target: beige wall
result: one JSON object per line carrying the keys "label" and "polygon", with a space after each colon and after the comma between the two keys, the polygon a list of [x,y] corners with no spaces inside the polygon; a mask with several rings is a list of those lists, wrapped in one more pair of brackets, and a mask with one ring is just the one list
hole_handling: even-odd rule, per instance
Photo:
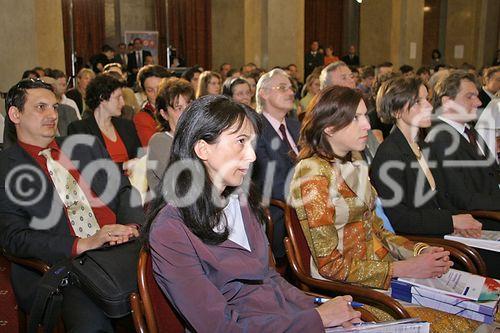
{"label": "beige wall", "polygon": [[154,30],[154,0],[121,0],[119,5],[120,11],[121,34],[125,33],[125,31],[129,31]]}
{"label": "beige wall", "polygon": [[218,71],[220,65],[225,62],[232,64],[236,68],[241,66],[244,62],[245,49],[244,34],[244,2],[231,0],[212,0],[212,64],[212,68]]}
{"label": "beige wall", "polygon": [[[5,46],[0,51],[0,91],[6,91],[14,84],[19,81],[24,70],[32,68],[38,65],[65,70],[61,4],[61,0],[0,0],[0,22],[2,22],[2,29],[0,29],[0,44]],[[4,101],[1,99],[0,110],[4,113]]]}
{"label": "beige wall", "polygon": [[268,35],[267,39],[268,47],[268,69],[277,66],[285,66],[291,63],[295,63],[298,67],[298,73],[303,73],[304,41],[304,0],[270,0],[268,3]]}
{"label": "beige wall", "polygon": [[392,0],[364,0],[361,6],[360,13],[360,47],[359,45],[360,58],[363,64],[378,64],[391,59],[391,38],[392,16]]}
{"label": "beige wall", "polygon": [[37,43],[37,61],[44,67],[56,68],[65,71],[64,44],[63,23],[62,14],[61,1],[57,0],[35,0],[35,11],[36,13],[35,24]]}
{"label": "beige wall", "polygon": [[224,61],[230,62],[234,67],[253,61],[258,67],[269,68],[276,66],[285,66],[294,62],[299,68],[299,73],[303,71],[304,14],[304,0],[246,0],[239,2],[228,0],[213,0],[212,19],[212,47],[213,65],[218,67]]}
{"label": "beige wall", "polygon": [[[477,18],[480,16],[482,0],[471,1],[469,0],[454,0],[452,1],[448,1],[447,16],[446,43],[446,62],[453,65],[458,66],[464,62],[475,63],[476,58],[475,54],[476,42],[475,40],[478,35],[479,27]],[[463,46],[463,57],[455,57],[455,48]]]}
{"label": "beige wall", "polygon": [[[396,69],[403,64],[408,64],[418,68],[421,64],[423,34],[423,14],[424,0],[364,0],[361,6],[360,20],[360,56],[363,64],[372,65],[376,65],[386,61],[391,61]],[[411,46],[414,42],[414,51],[412,55],[411,51]]]}

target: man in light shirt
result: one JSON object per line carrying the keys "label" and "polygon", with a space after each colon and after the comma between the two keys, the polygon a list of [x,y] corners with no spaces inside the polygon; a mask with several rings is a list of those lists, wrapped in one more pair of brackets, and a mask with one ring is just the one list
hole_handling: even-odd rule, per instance
{"label": "man in light shirt", "polygon": [[[297,120],[288,116],[294,105],[294,93],[290,79],[286,72],[280,69],[275,69],[261,76],[258,82],[256,90],[257,112],[261,113],[262,130],[258,139],[256,149],[257,158],[254,164],[253,178],[263,194],[264,200],[271,198],[284,201],[288,194],[288,185],[299,150],[297,146],[299,135],[300,124]],[[270,210],[274,225],[274,233],[272,243],[272,248],[278,264],[285,260],[285,252],[283,241],[285,234],[283,211],[275,207],[271,207]]]}

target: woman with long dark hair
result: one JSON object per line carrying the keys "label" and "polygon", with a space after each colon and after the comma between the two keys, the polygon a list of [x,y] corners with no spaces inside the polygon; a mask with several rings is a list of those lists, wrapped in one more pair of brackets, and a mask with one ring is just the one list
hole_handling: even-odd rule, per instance
{"label": "woman with long dark hair", "polygon": [[259,128],[257,114],[248,107],[221,96],[206,96],[192,102],[180,118],[172,147],[167,174],[164,178],[162,196],[152,203],[146,231],[151,252],[156,280],[163,291],[196,332],[248,332],[252,331],[323,332],[324,326],[345,324],[358,321],[359,314],[349,306],[350,296],[338,297],[318,307],[314,305],[313,299],[289,284],[269,265],[269,250],[263,226],[264,216],[252,186],[242,185],[255,157],[253,144]]}

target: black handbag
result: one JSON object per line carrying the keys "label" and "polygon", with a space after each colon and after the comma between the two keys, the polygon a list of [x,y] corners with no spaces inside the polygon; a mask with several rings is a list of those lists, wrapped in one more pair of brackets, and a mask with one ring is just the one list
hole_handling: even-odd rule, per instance
{"label": "black handbag", "polygon": [[131,311],[129,299],[130,294],[137,291],[137,265],[141,244],[139,239],[134,239],[129,242],[113,246],[107,246],[85,252],[78,256],[55,265],[42,277],[37,288],[37,293],[30,314],[29,331],[34,333],[39,325],[43,326],[45,332],[51,332],[60,314],[64,291],[64,287],[70,284],[77,286],[85,292],[103,311],[109,318],[119,318],[127,315]]}

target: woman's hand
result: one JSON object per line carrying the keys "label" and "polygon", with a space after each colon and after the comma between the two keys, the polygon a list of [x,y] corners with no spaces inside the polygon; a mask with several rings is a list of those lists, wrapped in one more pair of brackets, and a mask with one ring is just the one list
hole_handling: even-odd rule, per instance
{"label": "woman's hand", "polygon": [[449,251],[444,251],[444,249],[439,247],[429,247],[424,249],[420,255],[401,261],[395,262],[393,265],[393,276],[398,277],[422,278],[439,277],[448,272],[453,263],[449,257]]}
{"label": "woman's hand", "polygon": [[461,214],[457,215],[452,216],[454,231],[454,233],[464,237],[470,237],[477,238],[481,236],[482,224],[478,221],[471,216],[473,215],[467,214]]}
{"label": "woman's hand", "polygon": [[323,323],[323,327],[328,327],[337,326],[341,325],[345,327],[350,327],[353,323],[360,322],[361,313],[353,309],[349,303],[352,301],[352,297],[347,295],[348,296],[342,296],[336,297],[316,308],[319,313]]}

